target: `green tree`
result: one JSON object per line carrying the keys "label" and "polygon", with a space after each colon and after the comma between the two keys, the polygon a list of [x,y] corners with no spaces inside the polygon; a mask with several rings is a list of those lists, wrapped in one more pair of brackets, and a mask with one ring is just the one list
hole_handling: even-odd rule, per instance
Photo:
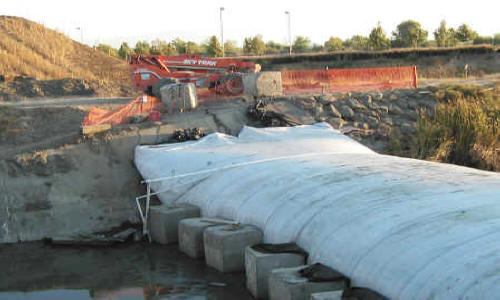
{"label": "green tree", "polygon": [[190,41],[189,40],[186,44],[185,53],[188,54],[199,54],[203,53],[203,50],[201,46],[194,42]]}
{"label": "green tree", "polygon": [[396,31],[393,32],[394,41],[394,45],[398,47],[417,47],[425,45],[427,40],[428,32],[422,28],[420,23],[412,20],[408,20],[403,22],[398,25]]}
{"label": "green tree", "polygon": [[470,28],[468,25],[464,24],[461,24],[457,29],[456,33],[456,37],[459,41],[464,42],[471,42],[475,40],[478,36],[478,33]]}
{"label": "green tree", "polygon": [[258,35],[257,35],[252,38],[253,37],[248,37],[244,39],[243,51],[245,54],[256,55],[262,55],[266,50],[266,46],[262,38],[262,36]]}
{"label": "green tree", "polygon": [[167,55],[169,56],[177,54],[177,52],[174,44],[172,43],[168,43],[168,42],[157,39],[158,40],[152,41],[150,49],[150,54],[157,55]]}
{"label": "green tree", "polygon": [[369,39],[366,37],[359,35],[355,35],[352,37],[344,41],[344,46],[347,48],[355,50],[365,50],[368,48],[369,44]]}
{"label": "green tree", "polygon": [[212,57],[220,57],[224,54],[223,53],[221,45],[216,36],[213,36],[208,39],[208,40],[204,45],[205,51],[207,54],[208,55]]}
{"label": "green tree", "polygon": [[338,51],[343,49],[343,43],[341,39],[337,37],[330,37],[324,44],[324,48],[327,52],[331,52]]}
{"label": "green tree", "polygon": [[438,47],[446,47],[455,46],[457,43],[457,35],[454,29],[452,28],[447,28],[446,23],[444,20],[442,20],[439,27],[433,33]]}
{"label": "green tree", "polygon": [[457,33],[454,28],[449,28],[448,31],[448,41],[447,46],[450,47],[456,46],[458,44]]}
{"label": "green tree", "polygon": [[232,40],[229,40],[224,43],[224,50],[226,55],[237,55],[241,53],[242,51],[242,49],[238,47],[236,41]]}
{"label": "green tree", "polygon": [[378,23],[376,27],[371,30],[368,40],[368,44],[371,49],[385,49],[389,48],[390,44],[390,42],[386,34],[382,28],[380,23]]}
{"label": "green tree", "polygon": [[446,24],[444,20],[442,22],[441,20],[440,26],[434,32],[434,37],[436,41],[438,47],[444,47],[446,44],[448,36],[448,29],[446,28]]}
{"label": "green tree", "polygon": [[176,39],[172,40],[171,44],[175,47],[177,53],[179,54],[183,54],[187,53],[187,43],[179,38],[177,37]]}
{"label": "green tree", "polygon": [[324,49],[323,45],[315,43],[313,43],[311,50],[313,52],[322,52]]}
{"label": "green tree", "polygon": [[265,52],[268,53],[280,53],[284,51],[285,47],[285,46],[279,43],[272,41],[268,41],[265,46],[266,46],[266,48]]}
{"label": "green tree", "polygon": [[250,55],[253,54],[253,47],[252,38],[250,37],[245,37],[244,40],[243,46],[243,50],[244,54]]}
{"label": "green tree", "polygon": [[294,52],[300,53],[305,52],[311,49],[310,40],[309,38],[301,36],[297,36],[294,41],[293,46],[292,48]]}
{"label": "green tree", "polygon": [[95,45],[95,50],[96,49],[110,56],[118,57],[118,51],[110,45],[104,44],[101,43],[96,46]]}
{"label": "green tree", "polygon": [[137,54],[150,54],[150,46],[148,42],[146,41],[138,41],[135,46],[134,48],[134,52]]}
{"label": "green tree", "polygon": [[120,47],[118,51],[118,56],[123,59],[128,59],[129,55],[131,54],[132,50],[129,46],[128,43],[124,42],[123,42]]}

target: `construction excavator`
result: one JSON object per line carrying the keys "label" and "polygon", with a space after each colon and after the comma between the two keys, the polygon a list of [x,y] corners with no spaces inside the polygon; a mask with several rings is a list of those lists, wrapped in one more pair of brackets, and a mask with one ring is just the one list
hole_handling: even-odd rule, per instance
{"label": "construction excavator", "polygon": [[260,65],[255,63],[236,60],[228,58],[207,58],[192,54],[188,54],[176,56],[146,55],[139,54],[133,54],[129,62],[131,69],[133,82],[137,88],[151,95],[158,97],[159,89],[164,84],[179,82],[182,83],[193,83],[199,89],[206,89],[210,92],[219,95],[236,95],[243,93],[243,86],[242,77],[243,73],[254,73],[260,71]]}

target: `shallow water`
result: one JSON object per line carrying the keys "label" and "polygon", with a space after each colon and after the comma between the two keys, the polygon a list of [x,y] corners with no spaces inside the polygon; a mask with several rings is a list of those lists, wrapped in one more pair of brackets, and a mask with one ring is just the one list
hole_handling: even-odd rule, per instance
{"label": "shallow water", "polygon": [[138,244],[109,248],[56,248],[39,244],[14,244],[10,245],[0,245],[0,300],[9,299],[204,299],[252,299],[245,287],[244,273],[224,274],[207,267],[203,260],[193,260],[178,251],[177,246],[144,245]]}

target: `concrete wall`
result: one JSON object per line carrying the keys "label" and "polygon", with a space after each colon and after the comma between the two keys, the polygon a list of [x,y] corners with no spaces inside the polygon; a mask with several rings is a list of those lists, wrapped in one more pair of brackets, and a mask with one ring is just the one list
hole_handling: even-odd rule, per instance
{"label": "concrete wall", "polygon": [[282,85],[281,72],[261,72],[259,73],[247,73],[243,74],[244,94],[256,97],[264,97],[279,96],[283,94],[283,89]]}

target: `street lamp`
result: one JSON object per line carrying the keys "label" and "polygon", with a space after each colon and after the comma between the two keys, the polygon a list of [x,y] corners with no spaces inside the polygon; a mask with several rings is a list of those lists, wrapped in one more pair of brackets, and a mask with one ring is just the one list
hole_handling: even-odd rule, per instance
{"label": "street lamp", "polygon": [[81,27],[75,27],[77,28],[75,29],[80,31],[81,40],[82,45],[83,43],[83,28]]}
{"label": "street lamp", "polygon": [[285,11],[285,13],[288,17],[288,32],[289,48],[289,54],[293,53],[292,52],[292,45],[291,32],[291,28],[290,13],[289,11]]}
{"label": "street lamp", "polygon": [[226,56],[225,55],[224,42],[223,27],[223,23],[222,12],[224,11],[224,7],[220,7],[220,24],[221,36],[222,52],[222,57]]}

